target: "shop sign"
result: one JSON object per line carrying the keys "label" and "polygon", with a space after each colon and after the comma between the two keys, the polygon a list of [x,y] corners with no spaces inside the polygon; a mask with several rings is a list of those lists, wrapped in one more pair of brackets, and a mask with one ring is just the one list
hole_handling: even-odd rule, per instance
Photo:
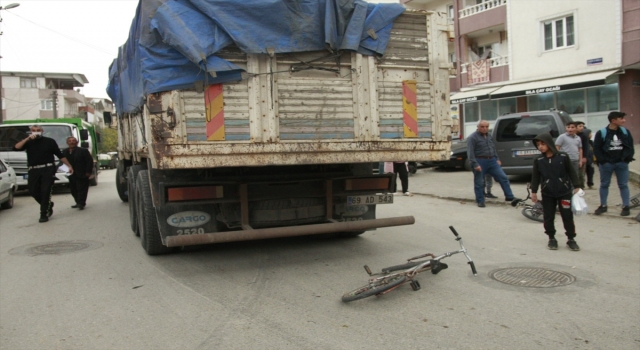
{"label": "shop sign", "polygon": [[561,90],[561,87],[558,85],[555,86],[547,87],[529,90],[527,90],[525,91],[525,95],[532,95],[537,94],[550,92],[559,91]]}

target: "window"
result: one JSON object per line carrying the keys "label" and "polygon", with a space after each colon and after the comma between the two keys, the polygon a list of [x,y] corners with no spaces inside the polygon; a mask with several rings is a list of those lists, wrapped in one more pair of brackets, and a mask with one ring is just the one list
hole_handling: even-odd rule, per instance
{"label": "window", "polygon": [[499,104],[498,111],[499,115],[503,115],[509,113],[515,113],[516,111],[516,107],[517,99],[515,98],[510,98],[506,99],[502,99],[498,100],[498,106]]}
{"label": "window", "polygon": [[449,62],[451,62],[453,66],[454,69],[457,68],[456,56],[455,53],[449,53]]}
{"label": "window", "polygon": [[536,95],[530,96],[528,98],[528,111],[535,111],[548,110],[555,107],[554,98],[554,92],[547,92],[549,93],[544,93]]}
{"label": "window", "polygon": [[448,5],[447,10],[449,20],[450,18],[452,21],[455,17],[454,6],[452,5]]}
{"label": "window", "polygon": [[491,58],[492,48],[492,46],[491,45],[488,45],[484,46],[478,46],[477,51],[477,53],[480,59],[486,59]]}
{"label": "window", "polygon": [[53,101],[51,100],[40,100],[41,106],[40,110],[53,110]]}
{"label": "window", "polygon": [[497,119],[498,115],[498,104],[496,100],[487,100],[485,101],[481,101],[480,104],[480,115],[482,119],[489,121],[493,121]]}
{"label": "window", "polygon": [[560,91],[557,93],[558,109],[565,111],[570,114],[580,114],[584,113],[584,105],[585,98],[584,93],[584,89],[578,89],[580,90]]}
{"label": "window", "polygon": [[573,15],[565,17],[559,19],[551,20],[543,22],[544,38],[544,47],[545,51],[551,50],[559,48],[573,46],[575,42],[574,23],[574,18]]}
{"label": "window", "polygon": [[588,113],[598,112],[604,112],[614,110],[618,110],[618,83],[595,87],[588,89],[587,91]]}
{"label": "window", "polygon": [[464,118],[466,123],[472,122],[476,122],[480,120],[479,115],[479,103],[475,102],[471,103],[468,103],[464,104]]}
{"label": "window", "polygon": [[525,118],[518,117],[501,120],[501,121],[497,127],[497,141],[512,141],[532,139],[539,134],[545,132],[549,132],[556,138],[559,134],[553,115],[538,115]]}
{"label": "window", "polygon": [[23,88],[37,88],[36,78],[21,78],[20,81],[20,87]]}

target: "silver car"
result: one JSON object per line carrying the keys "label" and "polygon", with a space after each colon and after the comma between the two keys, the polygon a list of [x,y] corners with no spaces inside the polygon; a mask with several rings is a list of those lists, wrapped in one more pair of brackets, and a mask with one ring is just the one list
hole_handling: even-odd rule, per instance
{"label": "silver car", "polygon": [[9,209],[13,207],[14,194],[17,189],[17,181],[15,172],[13,168],[7,164],[4,160],[0,159],[0,209]]}

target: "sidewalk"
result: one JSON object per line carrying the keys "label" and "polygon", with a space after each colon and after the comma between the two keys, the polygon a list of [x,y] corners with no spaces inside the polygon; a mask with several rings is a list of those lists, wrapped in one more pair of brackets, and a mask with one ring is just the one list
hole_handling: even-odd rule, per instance
{"label": "sidewalk", "polygon": [[[409,191],[416,195],[425,195],[445,199],[467,202],[475,207],[475,199],[473,184],[473,176],[471,172],[460,170],[442,170],[434,168],[418,169],[416,174],[409,176]],[[621,200],[618,187],[614,176],[609,191],[608,204],[609,210],[601,216],[634,219],[640,211],[640,207],[632,208],[630,217],[620,217],[621,205]],[[513,193],[518,198],[525,198],[527,194],[526,186],[531,177],[521,176],[509,176]],[[589,208],[589,215],[593,215],[593,213],[600,203],[598,189],[590,190],[586,189],[585,198]],[[499,184],[494,182],[492,193],[500,198],[486,200],[486,205],[511,205],[504,200],[504,195]],[[640,193],[640,186],[636,183],[630,181],[629,185],[631,196]],[[597,169],[594,176],[595,188],[599,188],[599,173]],[[399,187],[401,181],[397,180]],[[479,211],[483,209],[476,207]]]}

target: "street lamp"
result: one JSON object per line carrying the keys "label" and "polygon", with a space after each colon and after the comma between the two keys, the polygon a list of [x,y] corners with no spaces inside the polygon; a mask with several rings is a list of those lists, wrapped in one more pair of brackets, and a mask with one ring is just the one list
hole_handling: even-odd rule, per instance
{"label": "street lamp", "polygon": [[[2,79],[1,70],[0,72],[0,124],[2,124],[4,120],[3,103],[3,96]],[[2,10],[6,10],[18,7],[21,4],[17,3],[11,3],[11,4],[4,6],[5,7],[0,6],[0,11]],[[0,15],[0,22],[2,22],[2,19]],[[2,33],[0,30],[0,35],[2,35]]]}

